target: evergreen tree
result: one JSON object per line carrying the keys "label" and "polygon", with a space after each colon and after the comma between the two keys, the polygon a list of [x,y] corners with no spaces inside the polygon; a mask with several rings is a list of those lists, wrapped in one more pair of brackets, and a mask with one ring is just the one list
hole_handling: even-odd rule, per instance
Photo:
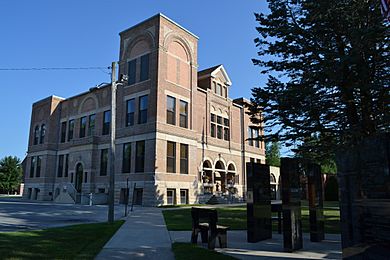
{"label": "evergreen tree", "polygon": [[389,39],[389,22],[382,17],[379,0],[268,0],[270,14],[255,14],[258,25],[257,30],[260,35],[255,41],[259,49],[259,58],[253,60],[254,64],[262,67],[262,73],[270,74],[266,86],[252,89],[250,112],[254,123],[265,122],[265,131],[268,138],[284,141],[286,145],[301,144],[308,138],[321,136],[314,150],[325,157],[329,157],[338,145],[346,144],[353,145],[366,136],[389,131],[390,127],[389,84],[390,78]]}
{"label": "evergreen tree", "polygon": [[273,141],[269,143],[267,143],[266,148],[266,163],[267,165],[280,167],[280,147],[278,142],[277,141]]}
{"label": "evergreen tree", "polygon": [[9,193],[16,189],[20,185],[22,178],[22,171],[21,162],[19,158],[10,156],[7,156],[0,160],[0,189]]}

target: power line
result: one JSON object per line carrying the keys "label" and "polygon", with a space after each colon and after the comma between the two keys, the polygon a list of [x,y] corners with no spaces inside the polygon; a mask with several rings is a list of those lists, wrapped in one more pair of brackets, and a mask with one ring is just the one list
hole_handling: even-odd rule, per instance
{"label": "power line", "polygon": [[111,69],[111,67],[34,67],[30,68],[0,68],[0,71],[41,71],[60,70],[94,70]]}

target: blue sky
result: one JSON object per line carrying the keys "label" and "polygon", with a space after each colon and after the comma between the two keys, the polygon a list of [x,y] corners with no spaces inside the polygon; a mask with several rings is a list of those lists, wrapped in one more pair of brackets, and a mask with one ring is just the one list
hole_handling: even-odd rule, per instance
{"label": "blue sky", "polygon": [[[119,32],[158,13],[164,14],[195,34],[199,36],[198,55],[199,70],[219,64],[224,65],[233,83],[229,97],[250,97],[250,88],[265,84],[267,78],[259,73],[260,69],[251,63],[251,58],[255,58],[257,50],[252,40],[257,37],[256,24],[253,13],[266,11],[266,1],[252,0],[239,1],[233,0],[139,0],[135,1],[83,0],[52,1],[48,0],[1,0],[0,5],[0,68],[63,67],[108,67],[112,61],[118,60],[119,50]],[[26,155],[32,103],[51,95],[55,95],[66,98],[87,90],[91,87],[103,82],[109,82],[109,75],[103,70],[82,70],[78,71],[0,71],[0,106],[2,117],[0,131],[0,158],[10,154],[22,158]]]}

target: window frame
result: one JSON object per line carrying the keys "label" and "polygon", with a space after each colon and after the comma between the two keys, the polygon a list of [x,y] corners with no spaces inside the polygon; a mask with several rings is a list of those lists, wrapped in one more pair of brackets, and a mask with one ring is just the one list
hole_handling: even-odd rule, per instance
{"label": "window frame", "polygon": [[61,143],[65,143],[66,142],[67,126],[67,121],[65,121],[61,123],[61,134],[60,141]]}
{"label": "window frame", "polygon": [[80,121],[79,132],[79,138],[83,138],[86,137],[87,120],[87,118],[88,117],[84,116],[80,118],[79,123]]}
{"label": "window frame", "polygon": [[[148,119],[148,103],[149,105],[148,99],[148,95],[144,95],[139,97],[138,112],[139,110],[138,117],[138,124],[143,124],[147,123]],[[143,104],[142,100],[146,100],[146,104],[144,108],[143,109]]]}
{"label": "window frame", "polygon": [[[179,107],[179,126],[184,128],[188,128],[188,102],[184,101],[185,100],[180,100]],[[181,105],[184,105],[184,109],[183,106]],[[183,108],[183,110],[181,109]]]}
{"label": "window frame", "polygon": [[[130,143],[125,143],[123,144],[122,155],[122,173],[130,173],[131,171],[131,163],[132,147],[132,143],[128,142]],[[129,152],[127,151],[129,150]],[[127,149],[128,147],[128,150]]]}
{"label": "window frame", "polygon": [[133,59],[127,62],[128,70],[127,69],[128,75],[128,85],[132,85],[136,83],[137,67],[137,60],[135,59]]}
{"label": "window frame", "polygon": [[[111,117],[111,110],[107,110],[103,112],[103,118],[102,131],[102,135],[109,135],[110,133]],[[107,117],[106,119],[106,115],[108,115]],[[105,120],[108,119],[108,121]]]}
{"label": "window frame", "polygon": [[[188,169],[189,163],[188,165],[189,155],[189,148],[188,144],[182,144],[181,142],[180,147],[180,174],[187,174],[189,173]],[[183,156],[183,150],[185,153],[185,157],[181,157]]]}
{"label": "window frame", "polygon": [[[166,110],[166,122],[167,124],[176,125],[176,98],[171,96],[167,95]],[[173,104],[173,107],[170,106]],[[174,103],[171,103],[172,102]]]}
{"label": "window frame", "polygon": [[70,119],[72,120],[69,120],[68,125],[68,142],[74,139],[74,133],[75,123],[74,119]]}
{"label": "window frame", "polygon": [[[169,173],[176,173],[176,143],[171,141],[167,141],[166,152],[166,172]],[[172,151],[172,155],[170,152],[170,147]],[[172,147],[169,146],[171,145]]]}
{"label": "window frame", "polygon": [[96,120],[96,114],[92,114],[88,116],[88,136],[93,136],[95,134]]}
{"label": "window frame", "polygon": [[[146,145],[144,140],[142,141],[137,141],[136,144],[136,152],[135,150],[136,155],[135,168],[135,172],[144,172],[145,168],[145,151]],[[142,153],[139,151],[142,150]],[[143,149],[140,149],[141,148]]]}
{"label": "window frame", "polygon": [[149,75],[150,59],[150,53],[143,55],[140,58],[140,82],[145,81],[149,79]]}
{"label": "window frame", "polygon": [[[135,123],[135,98],[132,98],[126,101],[126,121],[125,123],[126,127],[131,126],[133,126]],[[129,110],[130,106],[132,109],[132,111]]]}
{"label": "window frame", "polygon": [[110,149],[105,148],[107,149],[101,149],[100,160],[100,176],[107,176],[108,170],[108,150]]}

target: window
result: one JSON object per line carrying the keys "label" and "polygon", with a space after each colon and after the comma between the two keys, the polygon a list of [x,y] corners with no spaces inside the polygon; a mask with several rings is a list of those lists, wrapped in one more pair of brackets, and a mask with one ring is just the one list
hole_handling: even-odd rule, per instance
{"label": "window", "polygon": [[225,118],[224,119],[224,140],[229,141],[230,139],[230,134],[229,127],[230,127],[229,123],[229,119]]}
{"label": "window", "polygon": [[36,169],[36,177],[40,177],[41,167],[41,156],[37,156]]}
{"label": "window", "polygon": [[134,98],[129,100],[126,103],[126,126],[130,126],[134,125],[134,121],[135,105],[135,100]]}
{"label": "window", "polygon": [[225,99],[227,96],[227,89],[224,85],[222,88],[222,95]]}
{"label": "window", "polygon": [[213,82],[213,89],[214,93],[217,93],[217,83],[215,82]]}
{"label": "window", "polygon": [[211,137],[217,137],[218,139],[222,139],[228,141],[230,140],[230,122],[228,118],[224,118],[220,116],[214,115],[216,114],[211,114]]}
{"label": "window", "polygon": [[249,146],[253,146],[253,137],[252,128],[248,127],[248,142]]}
{"label": "window", "polygon": [[69,156],[67,153],[65,156],[65,168],[64,177],[68,177],[68,168],[69,160]]}
{"label": "window", "polygon": [[106,176],[107,174],[108,158],[108,149],[103,149],[101,150],[101,154],[100,171],[100,176]]}
{"label": "window", "polygon": [[63,175],[64,158],[64,155],[59,155],[58,162],[58,168],[57,177],[62,177]]}
{"label": "window", "polygon": [[258,148],[260,147],[260,140],[258,139],[259,135],[259,129],[252,127],[248,127],[248,143],[250,146],[254,146]]}
{"label": "window", "polygon": [[188,199],[188,189],[180,189],[180,204],[189,204]]}
{"label": "window", "polygon": [[84,174],[84,183],[87,183],[88,181],[88,174],[86,171]]}
{"label": "window", "polygon": [[167,204],[170,205],[175,205],[176,203],[176,190],[174,189],[167,189]]}
{"label": "window", "polygon": [[188,103],[184,101],[180,100],[180,127],[188,128]]}
{"label": "window", "polygon": [[141,56],[141,66],[140,77],[140,81],[143,81],[149,79],[149,54],[148,54]]}
{"label": "window", "polygon": [[41,125],[40,134],[40,144],[43,144],[44,142],[45,137],[46,133],[46,128],[45,124],[43,124]]}
{"label": "window", "polygon": [[168,141],[167,144],[167,172],[174,173],[176,172],[176,143]]}
{"label": "window", "polygon": [[137,141],[136,144],[136,158],[135,171],[138,172],[142,172],[144,171],[145,155],[145,141]]}
{"label": "window", "polygon": [[31,157],[30,173],[30,178],[33,178],[34,177],[35,165],[36,161],[35,157]]}
{"label": "window", "polygon": [[111,111],[109,110],[107,111],[105,111],[103,115],[103,126],[102,135],[108,135],[110,131],[111,114]]}
{"label": "window", "polygon": [[129,61],[128,64],[128,84],[130,85],[135,84],[136,80],[136,59]]}
{"label": "window", "polygon": [[34,132],[34,140],[33,144],[36,145],[38,144],[39,140],[39,126],[36,126]]}
{"label": "window", "polygon": [[74,136],[73,137],[74,133],[74,120],[70,120],[69,122],[68,135],[68,141],[72,140]]}
{"label": "window", "polygon": [[61,125],[61,143],[64,143],[66,140],[66,132],[67,122],[65,121],[66,122],[62,122]]}
{"label": "window", "polygon": [[222,93],[222,85],[221,84],[217,84],[216,90],[216,94],[219,95],[223,94]]}
{"label": "window", "polygon": [[123,150],[122,167],[122,172],[125,173],[130,173],[131,165],[131,143],[125,143],[123,146]]}
{"label": "window", "polygon": [[145,123],[147,122],[147,118],[148,100],[148,96],[146,95],[139,97],[139,118],[138,123],[141,124]]}
{"label": "window", "polygon": [[95,114],[93,114],[89,116],[88,129],[88,134],[89,136],[93,136],[95,131]]}
{"label": "window", "polygon": [[175,125],[175,107],[176,99],[174,97],[168,96],[167,97],[167,116],[166,114],[167,120],[167,124],[170,124]]}
{"label": "window", "polygon": [[183,174],[188,174],[188,145],[186,144],[180,144],[180,173]]}
{"label": "window", "polygon": [[86,133],[87,118],[85,117],[81,117],[80,119],[80,123],[79,138],[81,138],[85,137]]}

